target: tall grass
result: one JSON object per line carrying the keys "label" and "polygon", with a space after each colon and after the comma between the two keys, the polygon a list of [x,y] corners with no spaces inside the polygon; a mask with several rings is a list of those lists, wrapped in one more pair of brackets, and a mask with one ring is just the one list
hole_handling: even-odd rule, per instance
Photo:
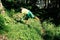
{"label": "tall grass", "polygon": [[[2,18],[1,19],[2,21],[4,22],[5,27],[3,26],[3,28],[5,28],[5,29],[0,29],[6,31],[6,33],[2,33],[5,34],[8,37],[8,40],[43,40],[42,37],[40,36],[40,28],[42,27],[40,26],[39,22],[33,19],[29,19],[29,25],[26,24],[23,24],[24,23],[16,22],[16,20],[13,19],[13,18],[8,15],[9,12],[7,11],[6,14],[1,15],[4,19],[2,20]],[[34,24],[34,23],[37,23],[37,24]],[[0,24],[2,26],[1,23]],[[35,22],[34,22],[35,21]],[[3,23],[2,23],[3,24]],[[1,27],[0,27],[1,28]],[[5,30],[6,29],[6,30]]]}
{"label": "tall grass", "polygon": [[[36,19],[31,19],[31,18],[28,20],[28,24],[21,23],[16,21],[16,20],[14,20],[14,17],[10,17],[16,14],[14,14],[15,12],[12,12],[12,11],[9,13],[9,11],[6,11],[6,13],[5,14],[0,14],[0,33],[1,33],[7,36],[8,39],[7,40],[55,40],[55,39],[58,40],[60,38],[60,26],[59,27],[57,27],[54,24],[48,21],[44,21],[42,24],[40,21],[37,21]],[[10,15],[12,15],[10,16]],[[11,13],[11,14],[10,14]],[[17,19],[17,18],[16,18]]]}

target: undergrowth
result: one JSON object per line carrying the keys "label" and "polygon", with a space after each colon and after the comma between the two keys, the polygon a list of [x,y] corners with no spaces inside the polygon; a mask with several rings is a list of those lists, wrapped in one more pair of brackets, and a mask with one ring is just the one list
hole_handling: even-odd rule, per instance
{"label": "undergrowth", "polygon": [[[24,23],[17,22],[17,20],[14,20],[18,18],[13,17],[13,15],[16,15],[15,12],[13,11],[12,12],[6,11],[6,13],[5,14],[0,14],[0,34],[3,34],[7,36],[7,40],[55,40],[56,39],[56,40],[60,40],[59,37],[60,37],[60,26],[59,27],[57,27],[52,23],[47,21],[44,21],[42,24],[41,22],[35,19],[31,19],[30,17],[28,21],[29,22],[28,24],[24,24]],[[17,15],[20,15],[17,13]],[[11,13],[10,15],[9,13]],[[19,17],[20,18],[20,17]],[[15,19],[14,18],[15,18]]]}

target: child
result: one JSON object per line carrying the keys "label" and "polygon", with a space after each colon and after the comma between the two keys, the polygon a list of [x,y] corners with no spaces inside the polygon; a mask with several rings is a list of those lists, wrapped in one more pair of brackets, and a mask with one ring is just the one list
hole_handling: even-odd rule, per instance
{"label": "child", "polygon": [[33,13],[29,10],[25,8],[21,7],[21,13],[25,14],[23,15],[25,16],[21,19],[22,21],[25,20],[25,23],[29,24],[28,23],[28,19],[30,18],[34,18],[38,20],[39,20],[39,18],[33,15]]}
{"label": "child", "polygon": [[21,6],[21,12],[25,15],[25,19],[28,20],[28,18],[34,18],[35,17],[31,11],[25,8],[22,8]]}

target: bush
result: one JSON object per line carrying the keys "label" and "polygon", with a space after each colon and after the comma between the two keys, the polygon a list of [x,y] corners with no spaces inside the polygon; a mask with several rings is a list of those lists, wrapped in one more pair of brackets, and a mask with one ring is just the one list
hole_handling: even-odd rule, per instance
{"label": "bush", "polygon": [[3,28],[5,24],[4,23],[4,19],[2,15],[0,15],[0,30],[3,29]]}

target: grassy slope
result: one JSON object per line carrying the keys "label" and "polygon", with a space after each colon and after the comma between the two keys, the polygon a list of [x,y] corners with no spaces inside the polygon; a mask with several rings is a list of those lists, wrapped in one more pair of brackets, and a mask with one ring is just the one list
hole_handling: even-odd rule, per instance
{"label": "grassy slope", "polygon": [[[18,22],[17,22],[12,18],[14,17],[8,17],[10,16],[8,15],[13,16],[11,15],[15,13],[13,12],[12,11],[10,15],[10,12],[6,12],[5,14],[0,14],[0,26],[2,26],[3,28],[4,29],[0,29],[0,33],[3,35],[6,35],[8,39],[6,40],[43,40],[43,38],[47,40],[54,40],[55,38],[54,37],[58,38],[59,40],[60,36],[60,26],[58,27],[57,27],[53,24],[50,22],[44,21],[42,24],[38,21],[34,19],[29,19],[28,22],[29,20],[29,25]],[[3,26],[1,25],[2,22]],[[1,20],[2,20],[2,21],[1,22]],[[44,30],[43,31],[43,29],[44,29]],[[47,36],[44,36],[45,35]],[[56,40],[57,40],[57,39],[56,38]],[[0,27],[0,28],[1,28],[1,27]]]}
{"label": "grassy slope", "polygon": [[3,29],[1,33],[4,32],[2,33],[8,37],[8,40],[44,40],[41,38],[41,34],[43,33],[40,33],[42,28],[41,29],[41,24],[40,26],[39,21],[33,19],[29,19],[29,25],[18,22],[16,23],[14,19],[13,18],[8,16],[7,13],[9,12],[6,13],[1,15],[0,13],[0,15],[3,16],[4,20],[4,27],[5,25],[4,31]]}

